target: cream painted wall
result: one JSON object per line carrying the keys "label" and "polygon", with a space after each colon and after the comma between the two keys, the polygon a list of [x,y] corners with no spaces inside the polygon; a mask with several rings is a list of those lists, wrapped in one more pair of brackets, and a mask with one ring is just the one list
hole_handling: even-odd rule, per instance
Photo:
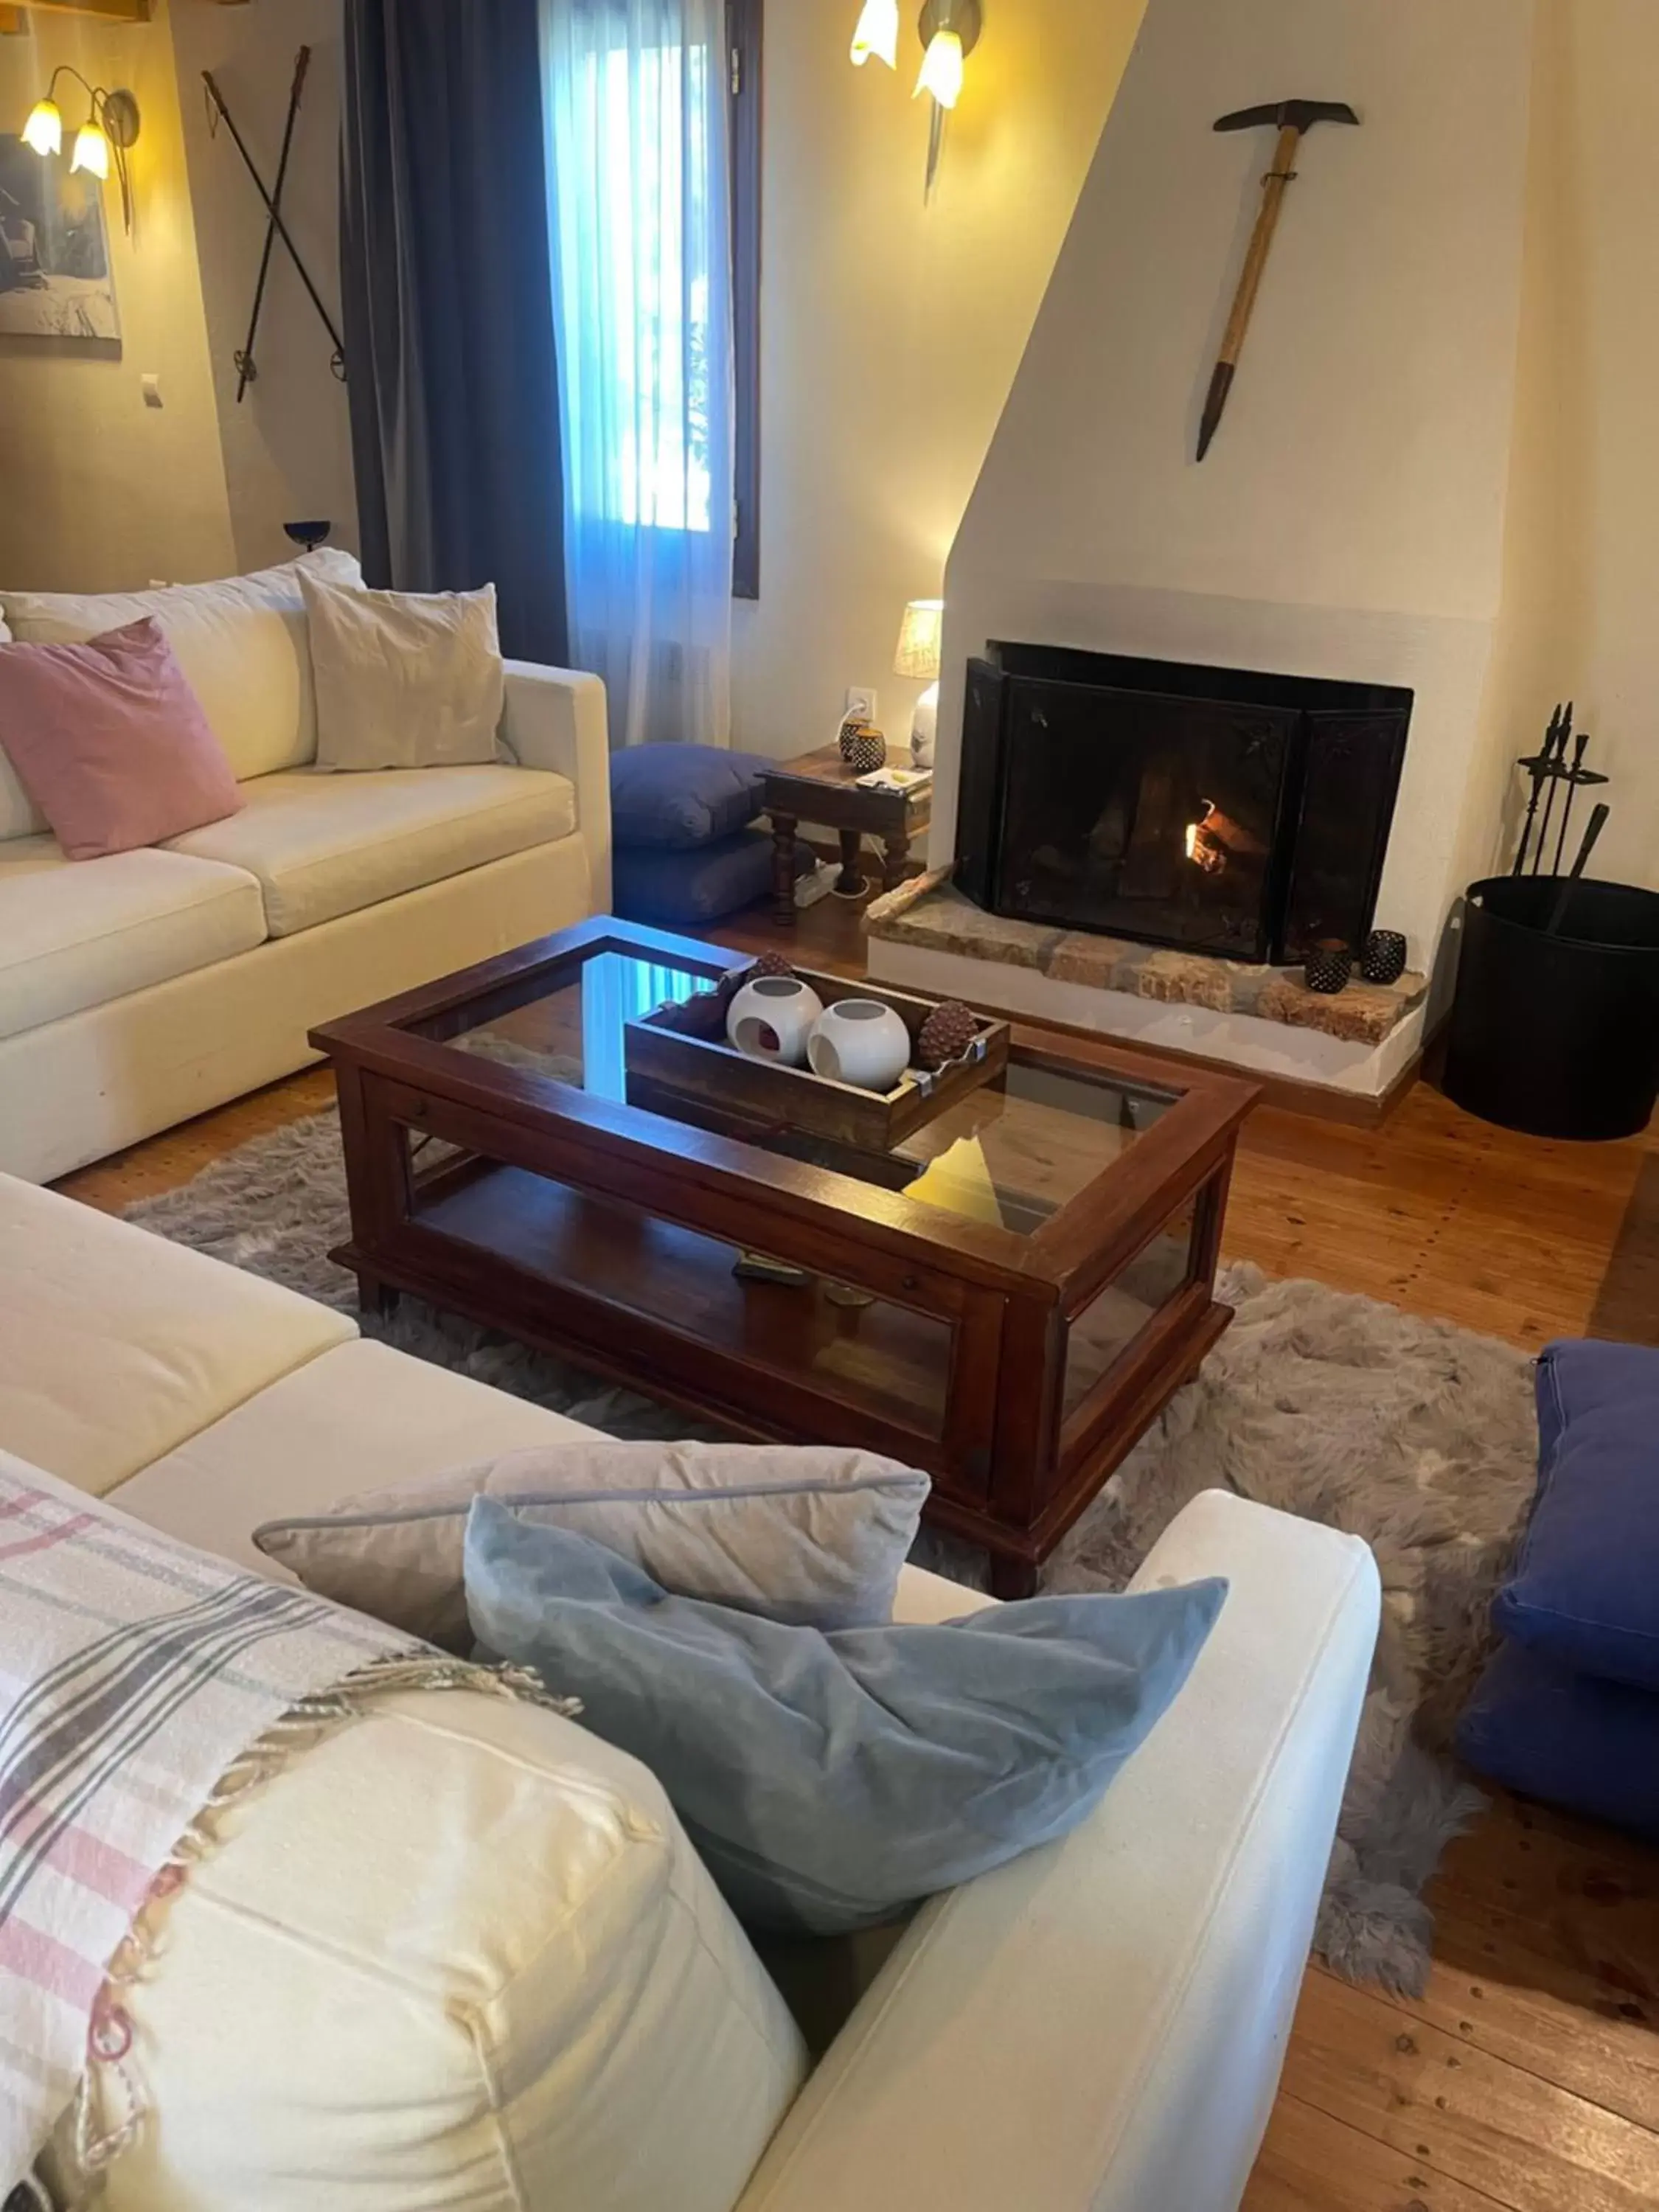
{"label": "cream painted wall", "polygon": [[[0,335],[0,581],[13,588],[125,588],[159,577],[189,580],[224,573],[235,565],[223,467],[215,412],[167,0],[160,0],[154,21],[143,26],[101,25],[84,18],[34,12],[24,35],[0,37],[0,131],[17,131],[58,63],[70,62],[94,82],[132,89],[142,108],[143,132],[131,158],[137,210],[134,238],[123,236],[117,186],[105,190],[122,333],[118,353]],[[148,371],[159,375],[162,407],[145,407],[139,380]],[[67,84],[62,96],[66,121],[77,122]]]}
{"label": "cream painted wall", "polygon": [[340,0],[257,0],[235,7],[175,0],[174,35],[213,369],[239,566],[252,569],[288,557],[293,550],[282,531],[284,521],[324,516],[335,525],[331,543],[356,550],[357,531],[345,387],[331,374],[329,337],[281,243],[275,250],[255,352],[259,374],[238,404],[234,356],[244,343],[267,217],[224,127],[210,133],[201,72],[210,69],[267,183],[274,182],[296,52],[302,44],[313,49],[283,198],[284,220],[339,326],[337,209],[342,30]]}
{"label": "cream painted wall", "polygon": [[762,599],[734,610],[734,743],[786,757],[827,741],[850,683],[877,685],[884,726],[902,739],[918,689],[891,673],[904,602],[939,592],[947,553],[1004,403],[1143,14],[1144,0],[987,0],[985,32],[950,131],[933,204],[922,203],[928,104],[909,99],[921,52],[908,5],[899,76],[874,62],[858,72],[847,59],[858,0],[774,0],[766,10]]}
{"label": "cream painted wall", "polygon": [[[1418,960],[1431,959],[1458,891],[1467,796],[1486,769],[1495,641],[1505,585],[1504,536],[1522,295],[1533,42],[1526,0],[1154,0],[951,560],[933,857],[951,854],[964,662],[991,637],[1021,637],[1175,659],[1409,684],[1417,700],[1378,919],[1407,930]],[[1193,458],[1202,397],[1259,196],[1266,134],[1213,135],[1214,116],[1291,84],[1357,106],[1362,128],[1322,127],[1306,143],[1224,427],[1204,465]]]}
{"label": "cream painted wall", "polygon": [[1588,763],[1612,775],[1612,817],[1592,866],[1595,874],[1659,888],[1659,413],[1653,371],[1659,347],[1659,11],[1650,0],[1540,0],[1525,302],[1504,617],[1514,674],[1493,731],[1490,769],[1465,830],[1474,865],[1489,865],[1500,798],[1513,825],[1523,795],[1512,757],[1533,746],[1555,699],[1570,691],[1594,740]]}

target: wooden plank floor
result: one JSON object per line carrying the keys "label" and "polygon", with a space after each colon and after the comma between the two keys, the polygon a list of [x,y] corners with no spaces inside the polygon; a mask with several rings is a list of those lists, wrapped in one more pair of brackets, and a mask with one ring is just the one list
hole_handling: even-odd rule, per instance
{"label": "wooden plank floor", "polygon": [[[1434,1972],[1423,1997],[1405,2002],[1350,1987],[1316,1966],[1309,1970],[1276,2108],[1243,2212],[1632,2212],[1659,2207],[1659,1853],[1547,1810],[1503,1799],[1448,1855],[1431,1897],[1437,1917]],[[1245,1130],[1228,1217],[1225,1252],[1278,1276],[1303,1273],[1534,1348],[1555,1335],[1590,1333],[1659,1345],[1659,1131],[1632,1143],[1587,1148],[1545,1144],[1484,1127],[1419,1085],[1382,1130],[1370,1132],[1277,1108],[1260,1109]],[[228,1149],[330,1103],[328,1077],[301,1076],[69,1179],[71,1194],[111,1210],[185,1180]],[[857,910],[830,901],[805,916],[796,942],[804,958],[863,972]],[[720,933],[732,945],[776,945],[763,914]]]}

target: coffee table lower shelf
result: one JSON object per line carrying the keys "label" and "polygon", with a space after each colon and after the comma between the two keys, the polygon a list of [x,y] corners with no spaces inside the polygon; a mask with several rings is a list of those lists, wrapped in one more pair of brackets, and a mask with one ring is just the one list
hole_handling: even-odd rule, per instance
{"label": "coffee table lower shelf", "polygon": [[[1031,1594],[1042,1564],[1176,1390],[1191,1376],[1233,1316],[1201,1281],[1188,1285],[1135,1340],[1110,1399],[1111,1417],[1066,1464],[1024,1468],[1023,1524],[999,1497],[991,1446],[965,1453],[951,1433],[950,1326],[942,1319],[877,1297],[850,1307],[823,1278],[795,1285],[738,1278],[729,1243],[665,1220],[637,1216],[622,1235],[614,1207],[515,1166],[477,1161],[453,1174],[383,1245],[345,1244],[330,1256],[357,1276],[364,1310],[388,1313],[404,1292],[678,1407],[744,1440],[867,1449],[924,1468],[935,1480],[927,1519],[991,1553],[991,1589],[1004,1598]],[[994,1425],[996,1390],[984,1411]],[[646,1285],[653,1311],[641,1310]]]}

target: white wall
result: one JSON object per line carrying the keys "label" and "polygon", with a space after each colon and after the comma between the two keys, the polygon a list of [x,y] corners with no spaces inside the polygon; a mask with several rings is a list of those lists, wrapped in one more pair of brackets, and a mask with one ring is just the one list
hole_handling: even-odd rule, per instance
{"label": "white wall", "polygon": [[1593,866],[1596,875],[1659,888],[1659,10],[1647,0],[1539,0],[1537,70],[1510,599],[1505,610],[1519,678],[1496,730],[1484,804],[1468,830],[1476,840],[1502,789],[1516,818],[1522,789],[1510,762],[1534,745],[1554,700],[1571,692],[1594,739],[1588,763],[1612,775],[1610,823]]}
{"label": "white wall", "polygon": [[325,516],[335,524],[331,543],[356,550],[357,532],[345,387],[330,373],[330,340],[280,240],[274,252],[255,352],[259,374],[238,405],[234,356],[245,343],[267,216],[224,126],[210,131],[201,71],[210,69],[268,185],[274,184],[295,56],[302,43],[313,48],[283,203],[284,220],[338,326],[340,321],[337,222],[341,55],[341,0],[257,0],[235,7],[177,0],[174,33],[215,386],[239,566],[252,569],[289,556],[293,549],[282,532],[284,521]]}
{"label": "white wall", "polygon": [[896,678],[890,666],[905,602],[939,592],[946,555],[1008,390],[1144,9],[1140,0],[988,0],[985,32],[948,137],[939,186],[931,207],[922,203],[928,103],[909,98],[922,52],[907,4],[899,76],[874,62],[858,72],[847,57],[858,0],[771,0],[766,17],[764,212],[762,598],[735,608],[734,743],[786,757],[827,741],[849,683],[877,684],[884,726],[902,740],[919,686]]}
{"label": "white wall", "polygon": [[[1504,537],[1520,306],[1532,7],[1524,0],[1154,0],[951,562],[941,740],[959,730],[963,664],[989,636],[1004,635],[1412,684],[1419,697],[1378,919],[1407,929],[1419,958],[1431,954],[1455,889],[1465,793],[1482,757],[1492,646],[1504,584]],[[1210,124],[1228,109],[1292,94],[1352,102],[1363,127],[1322,126],[1305,141],[1224,425],[1202,466],[1193,459],[1198,417],[1273,141],[1267,131],[1217,136]],[[942,744],[934,857],[953,844],[954,764]]]}
{"label": "white wall", "polygon": [[[130,158],[137,216],[132,239],[123,234],[118,188],[112,179],[103,196],[123,337],[118,345],[93,347],[0,335],[0,582],[15,588],[100,590],[141,586],[156,577],[191,580],[224,573],[234,564],[174,75],[169,9],[162,0],[149,25],[111,25],[73,15],[33,12],[24,34],[0,37],[0,131],[17,132],[59,63],[73,64],[93,82],[133,91],[140,106],[143,130]],[[77,88],[66,81],[59,94],[67,130],[78,127]],[[161,408],[146,407],[140,382],[146,372],[159,377]]]}

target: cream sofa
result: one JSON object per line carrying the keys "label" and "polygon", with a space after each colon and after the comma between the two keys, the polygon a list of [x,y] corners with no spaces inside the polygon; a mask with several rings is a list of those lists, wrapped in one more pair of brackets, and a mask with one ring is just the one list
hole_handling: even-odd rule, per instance
{"label": "cream sofa", "polygon": [[[44,1182],[306,1065],[312,1026],[606,908],[610,899],[609,769],[604,687],[592,678],[509,662],[498,764],[341,775],[319,773],[310,661],[295,564],[224,582],[92,599],[0,592],[0,637],[44,643],[83,638],[154,612],[163,624],[245,790],[241,813],[155,848],[76,864],[66,860],[0,752],[0,1169]],[[325,576],[356,578],[350,556],[326,551],[307,556]]]}
{"label": "cream sofa", "polygon": [[[817,2065],[649,1774],[566,1719],[470,1693],[401,1696],[335,1734],[228,1817],[221,1844],[168,1906],[155,1966],[131,1996],[133,2081],[149,2118],[106,2179],[107,2212],[1223,2212],[1239,2202],[1273,2097],[1374,1646],[1379,1585],[1370,1553],[1357,1541],[1213,1492],[1180,1516],[1142,1570],[1144,1583],[1223,1574],[1231,1585],[1220,1621],[1180,1698],[1092,1817],[1068,1838],[925,1906],[884,1961],[828,1948],[821,1963],[869,1984]],[[359,1338],[350,1320],[38,1189],[0,1176],[0,1450],[196,1545],[269,1574],[248,1533],[271,1514],[319,1509],[353,1489],[581,1432],[559,1417]],[[941,1621],[981,1601],[907,1570],[902,1616]]]}

